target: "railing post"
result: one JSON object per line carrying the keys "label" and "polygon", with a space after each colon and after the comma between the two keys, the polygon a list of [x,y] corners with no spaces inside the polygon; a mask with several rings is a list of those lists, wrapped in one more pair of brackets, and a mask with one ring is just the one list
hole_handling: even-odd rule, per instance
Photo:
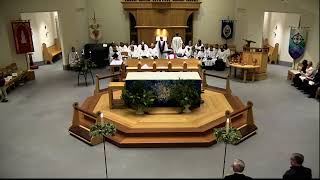
{"label": "railing post", "polygon": [[172,71],[172,64],[170,60],[169,59],[168,66],[168,70],[169,72]]}
{"label": "railing post", "polygon": [[153,72],[156,72],[157,70],[157,68],[156,61],[153,61]]}
{"label": "railing post", "polygon": [[227,75],[226,84],[226,91],[227,95],[231,95],[232,92],[230,86],[230,75]]}
{"label": "railing post", "polygon": [[121,70],[120,79],[121,77],[120,81],[124,81],[122,80],[125,79],[126,71],[125,64],[126,63],[122,62],[121,66]]}
{"label": "railing post", "polygon": [[96,74],[96,83],[94,93],[94,95],[100,92],[100,83],[99,76],[100,75]]}
{"label": "railing post", "polygon": [[226,122],[227,124],[227,119],[229,118],[230,123],[229,121],[230,126],[230,128],[232,123],[230,122],[232,122],[230,116],[231,112],[228,110],[225,111]]}
{"label": "railing post", "polygon": [[[102,136],[91,136],[91,144],[95,145],[100,143],[102,142],[104,137]],[[100,116],[101,112],[99,111],[95,114],[97,114],[96,123],[96,124],[100,124],[102,120]]]}
{"label": "railing post", "polygon": [[206,70],[202,70],[201,72],[202,82],[202,86],[203,88],[207,86],[208,85],[206,79]]}
{"label": "railing post", "polygon": [[186,72],[187,72],[187,64],[185,60],[183,63],[183,71]]}
{"label": "railing post", "polygon": [[139,61],[137,66],[138,70],[139,73],[141,70],[141,61]]}
{"label": "railing post", "polygon": [[253,125],[254,124],[253,113],[252,106],[253,108],[253,103],[250,101],[248,101],[247,104],[248,107],[249,105],[249,108],[247,112],[247,125]]}
{"label": "railing post", "polygon": [[80,125],[79,114],[78,110],[75,108],[78,107],[78,102],[75,102],[73,105],[74,112],[73,113],[73,118],[71,127],[78,126]]}

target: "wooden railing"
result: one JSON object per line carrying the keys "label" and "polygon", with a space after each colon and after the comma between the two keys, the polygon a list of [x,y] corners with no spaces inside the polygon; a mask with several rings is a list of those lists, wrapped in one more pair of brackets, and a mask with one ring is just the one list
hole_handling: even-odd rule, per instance
{"label": "wooden railing", "polygon": [[[237,117],[245,113],[247,113],[246,125],[252,125],[254,124],[253,113],[253,109],[252,111],[253,105],[254,104],[250,101],[248,101],[247,104],[247,106],[242,109],[235,111],[231,113],[227,110],[225,113],[225,117],[226,119],[228,118],[230,119],[230,123],[231,123],[233,118]],[[238,127],[239,130],[242,127]]]}
{"label": "wooden railing", "polygon": [[96,75],[96,84],[94,92],[94,94],[96,94],[100,92],[101,92],[100,85],[100,80],[110,78],[119,77],[119,79],[120,79],[122,75],[121,73],[118,73],[116,74],[101,76],[97,74]]}
{"label": "wooden railing", "polygon": [[208,85],[206,80],[206,76],[215,77],[215,78],[224,79],[226,80],[226,85],[225,90],[227,95],[231,95],[232,92],[230,86],[230,76],[229,74],[225,76],[220,76],[212,74],[206,73],[206,70],[202,70],[202,76],[201,74],[202,80],[202,87],[207,87]]}

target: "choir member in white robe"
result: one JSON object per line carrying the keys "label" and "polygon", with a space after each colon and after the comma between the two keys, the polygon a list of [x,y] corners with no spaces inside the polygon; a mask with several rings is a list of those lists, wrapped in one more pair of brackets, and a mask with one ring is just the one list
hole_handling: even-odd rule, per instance
{"label": "choir member in white robe", "polygon": [[150,58],[149,49],[147,48],[144,47],[146,46],[141,46],[141,49],[139,51],[139,59],[145,59]]}
{"label": "choir member in white robe", "polygon": [[[136,44],[134,40],[132,40],[130,44],[130,46],[133,46],[136,51],[138,47]],[[128,48],[129,50],[131,49],[129,48]]]}
{"label": "choir member in white robe", "polygon": [[196,50],[199,51],[201,50],[201,47],[205,46],[203,45],[201,40],[199,39],[197,44],[194,45]]}
{"label": "choir member in white robe", "polygon": [[77,52],[76,52],[74,47],[72,47],[71,50],[72,50],[69,54],[69,64],[71,68],[76,67],[74,66],[80,62],[80,58]]}
{"label": "choir member in white robe", "polygon": [[134,59],[139,59],[140,55],[138,51],[139,50],[135,50],[134,46],[130,46],[130,51],[128,53],[128,57]]}
{"label": "choir member in white robe", "polygon": [[182,39],[179,35],[179,33],[176,33],[175,37],[173,37],[171,44],[171,48],[172,48],[174,53],[178,53],[176,52],[180,49],[178,48],[181,48],[183,43]]}
{"label": "choir member in white robe", "polygon": [[197,59],[201,60],[203,62],[204,59],[206,54],[205,51],[204,47],[201,47],[200,51],[198,51],[197,55]]}
{"label": "choir member in white robe", "polygon": [[113,52],[112,50],[111,55],[110,63],[114,60],[122,60],[122,58],[121,54],[117,49],[117,48],[114,44],[113,48]]}
{"label": "choir member in white robe", "polygon": [[154,43],[151,43],[151,44],[148,50],[149,52],[150,58],[153,59],[158,59],[159,57],[158,56],[159,54],[156,48],[155,47]]}
{"label": "choir member in white robe", "polygon": [[186,47],[188,50],[189,51],[192,49],[193,45],[192,46],[192,41],[190,40],[186,46]]}
{"label": "choir member in white robe", "polygon": [[197,58],[197,53],[198,53],[194,46],[192,46],[190,52],[189,50],[190,58]]}
{"label": "choir member in white robe", "polygon": [[160,58],[158,59],[165,59],[167,55],[166,51],[168,51],[168,45],[166,41],[164,41],[162,36],[161,36],[159,41],[157,41],[156,48],[158,53],[159,53],[158,57]]}
{"label": "choir member in white robe", "polygon": [[204,65],[207,66],[213,66],[216,60],[216,52],[214,50],[213,45],[210,45],[210,49],[209,47],[208,51],[206,51],[204,60],[202,61],[204,61]]}
{"label": "choir member in white robe", "polygon": [[138,50],[141,50],[143,45],[144,49],[148,49],[147,43],[146,45],[143,40],[142,42],[141,40],[141,44],[138,45]]}
{"label": "choir member in white robe", "polygon": [[178,49],[177,54],[178,58],[186,59],[190,57],[190,51],[187,50],[184,44],[183,43],[181,48],[179,48],[179,51]]}
{"label": "choir member in white robe", "polygon": [[223,59],[221,60],[225,63],[226,67],[229,67],[229,62],[228,58],[230,55],[231,54],[229,49],[228,49],[226,45],[220,45],[220,48],[217,53],[217,58],[219,59]]}
{"label": "choir member in white robe", "polygon": [[122,42],[120,42],[120,47],[119,45],[118,50],[121,54],[123,52],[128,52],[129,51],[127,46]]}

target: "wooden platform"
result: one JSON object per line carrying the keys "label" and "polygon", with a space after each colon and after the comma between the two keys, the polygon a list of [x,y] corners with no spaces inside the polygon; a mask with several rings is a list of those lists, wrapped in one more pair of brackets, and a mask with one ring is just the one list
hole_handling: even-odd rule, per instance
{"label": "wooden platform", "polygon": [[[93,113],[100,111],[104,113],[104,118],[113,122],[117,128],[117,132],[115,136],[111,137],[106,137],[106,140],[120,147],[196,147],[210,146],[216,143],[216,139],[213,133],[213,128],[225,126],[225,114],[226,110],[233,112],[243,109],[245,106],[237,96],[226,95],[222,90],[212,87],[206,87],[205,91],[201,95],[204,102],[200,107],[187,114],[180,114],[177,108],[150,108],[148,114],[142,115],[136,115],[134,110],[130,109],[110,109],[108,100],[109,96],[107,92],[99,93],[86,99],[81,108]],[[73,126],[69,128],[69,133],[92,145],[100,142],[90,143],[89,129],[95,122],[92,117],[83,115],[80,111],[79,120],[79,124],[80,128]],[[245,138],[249,137],[254,134],[257,128],[254,124],[247,124],[247,112],[232,118],[232,126],[239,129]],[[114,91],[114,98],[120,98],[121,91]]]}

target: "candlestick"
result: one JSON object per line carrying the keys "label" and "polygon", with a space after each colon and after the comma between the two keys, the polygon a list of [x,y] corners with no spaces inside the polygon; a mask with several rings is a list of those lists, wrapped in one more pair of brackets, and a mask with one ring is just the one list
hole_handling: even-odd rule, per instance
{"label": "candlestick", "polygon": [[226,133],[229,133],[229,130],[230,126],[229,128],[230,124],[230,120],[231,119],[227,118],[226,125]]}
{"label": "candlestick", "polygon": [[102,112],[100,114],[101,125],[105,124],[104,123],[104,119],[103,118],[104,116]]}

